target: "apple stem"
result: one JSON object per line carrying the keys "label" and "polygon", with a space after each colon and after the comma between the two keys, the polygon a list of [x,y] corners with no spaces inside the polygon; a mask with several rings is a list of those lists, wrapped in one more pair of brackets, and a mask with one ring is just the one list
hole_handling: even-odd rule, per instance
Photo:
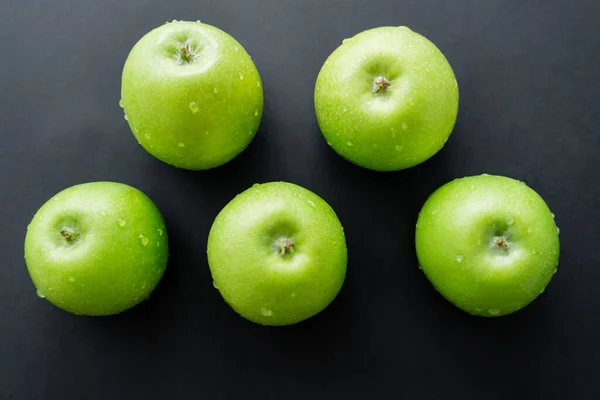
{"label": "apple stem", "polygon": [[493,237],[492,242],[493,246],[499,248],[503,250],[508,250],[509,246],[509,242],[505,236],[497,236]]}

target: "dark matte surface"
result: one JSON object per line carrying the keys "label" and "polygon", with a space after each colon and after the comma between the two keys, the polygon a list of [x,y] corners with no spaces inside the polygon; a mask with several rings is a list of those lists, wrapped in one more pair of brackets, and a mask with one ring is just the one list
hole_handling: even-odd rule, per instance
{"label": "dark matte surface", "polygon": [[[0,399],[277,399],[392,398],[415,399],[600,399],[598,379],[600,323],[599,188],[600,106],[600,2],[592,0],[468,0],[456,1],[412,0],[328,1],[324,0],[52,1],[0,0],[0,202],[2,209],[0,289]],[[121,68],[131,47],[145,32],[173,18],[200,20],[223,28],[239,40],[253,57],[265,84],[265,114],[259,134],[246,152],[228,165],[208,172],[179,171],[150,157],[135,141],[118,106]],[[446,55],[457,74],[461,95],[458,124],[446,147],[429,162],[401,173],[374,173],[346,163],[329,149],[316,126],[312,98],[315,78],[325,57],[346,37],[378,25],[406,25],[432,39]],[[412,239],[417,213],[430,192],[452,178],[486,172],[523,179],[546,199],[561,226],[562,251],[559,271],[545,293],[529,307],[512,316],[496,319],[473,318],[442,300],[417,268]],[[347,281],[338,299],[322,314],[300,325],[275,330],[246,322],[229,309],[212,286],[205,255],[206,238],[213,218],[234,195],[257,182],[289,180],[315,191],[333,206],[346,228],[350,257]],[[98,180],[121,181],[143,190],[156,202],[168,222],[172,257],[164,279],[149,301],[124,314],[104,319],[72,316],[37,298],[24,264],[22,247],[26,226],[36,210],[53,194],[72,184]]]}

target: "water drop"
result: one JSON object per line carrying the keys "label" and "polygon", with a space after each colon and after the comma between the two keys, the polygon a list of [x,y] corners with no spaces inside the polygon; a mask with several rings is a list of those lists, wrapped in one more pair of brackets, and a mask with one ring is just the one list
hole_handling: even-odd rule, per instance
{"label": "water drop", "polygon": [[119,106],[122,108],[124,108],[124,104],[122,99],[120,99],[119,102]]}
{"label": "water drop", "polygon": [[213,91],[214,93],[218,93],[218,88],[216,87],[214,87]]}
{"label": "water drop", "polygon": [[488,176],[490,175],[486,173],[482,173],[484,174],[481,174],[481,176]]}
{"label": "water drop", "polygon": [[127,122],[128,121],[128,117],[127,114],[124,114],[124,118]]}
{"label": "water drop", "polygon": [[531,251],[532,254],[537,254],[537,250],[533,249]]}
{"label": "water drop", "polygon": [[213,280],[213,287],[216,289],[218,289],[218,286],[215,280]]}
{"label": "water drop", "polygon": [[439,209],[436,209],[432,211],[431,214],[434,215],[438,213],[439,211]]}
{"label": "water drop", "polygon": [[204,133],[205,135],[209,135],[211,133],[209,131],[205,131]]}
{"label": "water drop", "polygon": [[557,234],[560,234],[560,228],[559,227],[555,228],[557,229]]}
{"label": "water drop", "polygon": [[414,102],[412,101],[409,102],[409,107],[413,107],[414,106]]}
{"label": "water drop", "polygon": [[350,147],[354,146],[353,145],[353,143],[351,142],[346,142],[346,145]]}
{"label": "water drop", "polygon": [[289,295],[293,298],[297,297],[296,296],[296,293],[294,292],[293,292]]}
{"label": "water drop", "polygon": [[403,130],[406,130],[407,129],[407,125],[406,122],[402,122],[401,126]]}
{"label": "water drop", "polygon": [[557,268],[555,268],[553,272],[553,274],[556,274],[557,272]]}
{"label": "water drop", "polygon": [[396,145],[395,147],[397,151],[401,151],[403,150],[403,146],[399,145]]}
{"label": "water drop", "polygon": [[477,312],[479,312],[483,311],[483,308],[480,308],[479,307],[475,308],[476,313]]}
{"label": "water drop", "polygon": [[257,87],[261,88],[259,87],[261,86],[260,82],[257,81]]}
{"label": "water drop", "polygon": [[348,38],[346,38],[342,40],[342,44],[349,42],[351,40]]}
{"label": "water drop", "polygon": [[256,118],[259,114],[258,109],[255,109],[254,111],[254,115]]}
{"label": "water drop", "polygon": [[347,107],[344,107],[343,110],[344,113],[348,112],[347,111]]}
{"label": "water drop", "polygon": [[330,146],[332,146],[332,143],[329,141],[327,141],[327,144]]}
{"label": "water drop", "polygon": [[312,208],[316,208],[316,205],[313,201],[309,200],[307,202]]}
{"label": "water drop", "polygon": [[545,290],[545,288],[542,288],[539,293],[540,294],[542,294]]}
{"label": "water drop", "polygon": [[38,297],[44,299],[45,297],[45,296],[38,288],[36,292],[36,293]]}
{"label": "water drop", "polygon": [[532,230],[531,228],[527,228],[527,233],[530,234],[531,234]]}
{"label": "water drop", "polygon": [[162,229],[158,229],[159,236],[162,236],[163,232]]}
{"label": "water drop", "polygon": [[105,211],[103,210],[99,212],[100,215],[104,217],[107,216],[108,213]]}
{"label": "water drop", "polygon": [[242,80],[244,79],[244,74],[241,72],[239,72],[239,79]]}
{"label": "water drop", "polygon": [[152,137],[147,133],[145,135],[144,133],[144,137],[147,139],[150,139]]}
{"label": "water drop", "polygon": [[555,218],[555,214],[553,213],[551,213],[552,218],[554,219]]}
{"label": "water drop", "polygon": [[175,19],[172,20],[173,24],[174,23],[178,21]]}
{"label": "water drop", "polygon": [[509,216],[508,218],[507,216],[506,223],[510,226],[512,226],[513,225],[515,221],[514,218]]}
{"label": "water drop", "polygon": [[457,262],[460,263],[463,261],[464,257],[465,256],[459,255],[456,258]]}
{"label": "water drop", "polygon": [[181,142],[179,142],[178,145],[178,147],[182,148],[185,147],[185,143]]}
{"label": "water drop", "polygon": [[365,56],[363,56],[362,59],[365,60],[368,58]]}
{"label": "water drop", "polygon": [[148,237],[147,237],[141,233],[138,238],[139,241],[142,246],[147,246],[149,241]]}
{"label": "water drop", "polygon": [[142,290],[146,288],[147,284],[147,282],[143,282],[142,286],[141,287]]}
{"label": "water drop", "polygon": [[161,242],[157,241],[157,247],[160,247],[160,243]]}
{"label": "water drop", "polygon": [[252,136],[253,134],[253,133],[250,129],[248,132],[248,136]]}
{"label": "water drop", "polygon": [[69,276],[69,281],[71,282],[75,282],[75,277],[71,276]]}
{"label": "water drop", "polygon": [[252,187],[256,187],[260,186],[260,183],[254,183],[252,186]]}
{"label": "water drop", "polygon": [[195,114],[196,113],[199,111],[199,107],[197,103],[195,102],[191,102],[189,103],[189,107],[191,111],[191,112]]}
{"label": "water drop", "polygon": [[489,309],[488,311],[490,315],[498,315],[500,312],[500,310],[498,309]]}
{"label": "water drop", "polygon": [[237,51],[239,51],[239,48],[236,46],[234,46],[234,50]]}
{"label": "water drop", "polygon": [[263,307],[260,311],[263,316],[267,316],[268,317],[273,315],[273,311],[267,308]]}
{"label": "water drop", "polygon": [[117,224],[121,227],[125,227],[126,223],[126,221],[120,218],[117,218],[116,220]]}

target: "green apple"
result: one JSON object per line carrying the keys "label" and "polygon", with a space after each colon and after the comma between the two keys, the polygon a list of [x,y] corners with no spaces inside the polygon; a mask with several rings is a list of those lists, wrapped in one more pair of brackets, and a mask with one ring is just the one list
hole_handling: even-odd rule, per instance
{"label": "green apple", "polygon": [[380,27],[362,32],[344,41],[327,59],[317,78],[314,96],[316,114],[319,126],[328,144],[344,158],[360,166],[379,171],[394,171],[414,166],[430,158],[444,146],[454,126],[458,109],[459,94],[455,76],[445,57],[432,42],[406,27]]}
{"label": "green apple", "polygon": [[168,255],[168,244],[166,228],[160,212],[151,200],[139,190],[123,184],[110,182],[94,182],[73,186],[62,191],[49,200],[39,209],[28,227],[25,242],[25,258],[29,273],[37,289],[38,296],[64,310],[80,315],[100,316],[120,313],[147,299],[160,280],[166,267]]}
{"label": "green apple", "polygon": [[559,257],[559,243],[558,230],[553,215],[542,198],[524,183],[510,178],[499,176],[482,175],[457,179],[441,187],[430,196],[419,214],[416,231],[416,251],[421,268],[435,288],[448,300],[463,310],[472,314],[491,317],[510,314],[526,306],[542,293],[556,271]]}
{"label": "green apple", "polygon": [[264,325],[290,325],[306,319],[320,312],[332,302],[342,287],[346,272],[347,252],[343,228],[333,209],[322,199],[311,191],[291,183],[273,182],[254,186],[235,197],[217,216],[210,231],[207,250],[208,260],[214,283],[227,303],[239,314],[249,320]]}
{"label": "green apple", "polygon": [[144,36],[132,49],[125,63],[122,76],[121,103],[131,129],[140,144],[153,156],[173,166],[193,170],[203,170],[219,166],[231,160],[247,147],[257,132],[263,112],[263,93],[259,73],[247,52],[234,38],[216,27],[198,22],[173,21],[153,30]]}

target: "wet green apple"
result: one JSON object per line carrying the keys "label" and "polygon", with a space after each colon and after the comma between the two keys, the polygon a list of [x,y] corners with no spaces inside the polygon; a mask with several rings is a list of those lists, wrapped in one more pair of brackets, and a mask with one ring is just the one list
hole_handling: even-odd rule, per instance
{"label": "wet green apple", "polygon": [[331,147],[344,158],[362,167],[380,171],[394,171],[414,166],[430,158],[444,146],[454,126],[457,115],[459,96],[456,78],[446,58],[434,44],[424,37],[406,27],[379,27],[362,32],[343,42],[326,60],[317,78],[314,97],[317,120],[323,135]]}
{"label": "wet green apple", "polygon": [[421,268],[436,289],[448,300],[463,310],[475,315],[494,317],[512,313],[526,306],[542,293],[556,271],[559,257],[559,238],[554,216],[542,198],[523,182],[500,176],[481,175],[457,179],[441,187],[430,196],[419,214],[416,231],[416,251]]}
{"label": "wet green apple", "polygon": [[333,209],[322,199],[311,191],[290,183],[274,182],[254,186],[235,197],[216,217],[209,234],[207,254],[214,283],[227,303],[239,314],[249,320],[264,325],[290,325],[314,316],[330,304],[339,292],[345,279],[347,256],[345,236],[342,226]]}
{"label": "wet green apple", "polygon": [[258,130],[263,110],[263,93],[259,73],[247,52],[234,38],[216,27],[198,22],[175,21],[157,28],[145,35],[132,49],[125,63],[122,75],[121,103],[130,127],[138,142],[153,156],[173,166],[194,170],[203,170],[219,166],[233,159],[249,145]]}
{"label": "wet green apple", "polygon": [[25,242],[25,258],[28,270],[39,295],[61,309],[80,315],[100,316],[119,313],[134,306],[147,298],[159,282],[167,265],[168,251],[167,233],[162,216],[152,201],[140,191],[124,184],[109,182],[94,182],[74,186],[61,191],[45,203],[38,211],[28,227]]}

